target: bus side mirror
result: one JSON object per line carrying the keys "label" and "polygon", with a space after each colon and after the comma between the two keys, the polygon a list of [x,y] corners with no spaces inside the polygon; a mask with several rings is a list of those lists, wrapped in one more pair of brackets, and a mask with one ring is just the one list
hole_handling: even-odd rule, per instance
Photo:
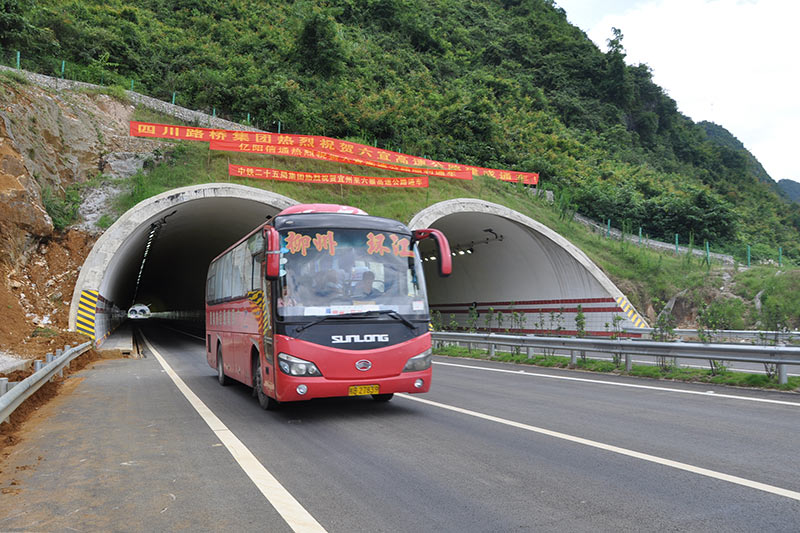
{"label": "bus side mirror", "polygon": [[436,244],[436,250],[439,273],[440,277],[448,277],[452,272],[452,258],[448,240],[440,230],[430,229],[422,229],[413,231],[414,240],[420,241],[429,237],[433,238]]}
{"label": "bus side mirror", "polygon": [[266,278],[269,280],[277,280],[280,275],[280,237],[278,231],[273,227],[268,227],[264,229],[266,244],[266,258],[265,262],[266,266]]}

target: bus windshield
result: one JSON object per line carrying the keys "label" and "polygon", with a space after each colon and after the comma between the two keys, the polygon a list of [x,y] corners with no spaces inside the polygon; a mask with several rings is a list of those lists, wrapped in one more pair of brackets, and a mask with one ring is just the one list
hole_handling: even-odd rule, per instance
{"label": "bus windshield", "polygon": [[281,231],[281,273],[278,283],[278,314],[284,317],[339,315],[372,311],[393,310],[403,315],[427,319],[428,311],[425,286],[419,254],[411,246],[411,235],[360,229],[305,230],[299,231]]}

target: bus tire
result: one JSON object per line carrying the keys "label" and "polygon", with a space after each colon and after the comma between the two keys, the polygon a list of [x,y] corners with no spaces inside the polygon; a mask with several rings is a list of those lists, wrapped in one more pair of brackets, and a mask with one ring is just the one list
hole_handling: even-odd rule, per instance
{"label": "bus tire", "polygon": [[386,402],[390,401],[393,397],[393,393],[388,393],[386,394],[373,394],[372,397],[374,401],[379,402]]}
{"label": "bus tire", "polygon": [[222,354],[221,344],[217,344],[217,375],[218,381],[221,386],[227,386],[231,383],[231,379],[227,377],[224,373],[223,357]]}
{"label": "bus tire", "polygon": [[276,410],[280,407],[280,403],[276,400],[268,396],[263,390],[263,382],[260,355],[256,354],[255,357],[253,380],[253,387],[256,398],[257,397],[259,405],[264,409],[270,411]]}

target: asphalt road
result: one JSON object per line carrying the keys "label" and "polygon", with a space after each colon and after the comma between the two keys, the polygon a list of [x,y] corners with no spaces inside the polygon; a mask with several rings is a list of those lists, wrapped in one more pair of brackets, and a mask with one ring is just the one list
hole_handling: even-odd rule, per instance
{"label": "asphalt road", "polygon": [[71,392],[48,404],[0,468],[0,530],[161,531],[291,531],[290,525],[305,524],[329,531],[735,531],[797,531],[800,518],[800,461],[797,450],[800,421],[800,395],[673,383],[437,357],[431,393],[417,396],[397,396],[386,405],[367,399],[330,399],[287,406],[278,412],[261,411],[247,386],[220,387],[205,361],[203,341],[162,329],[148,329],[145,333],[154,349],[200,401],[204,420],[149,349],[145,359],[108,361],[79,376]]}

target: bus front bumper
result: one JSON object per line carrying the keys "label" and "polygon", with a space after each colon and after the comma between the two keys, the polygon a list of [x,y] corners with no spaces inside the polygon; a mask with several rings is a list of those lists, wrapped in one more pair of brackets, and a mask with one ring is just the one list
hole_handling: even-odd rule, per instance
{"label": "bus front bumper", "polygon": [[432,374],[432,368],[423,371],[402,373],[396,376],[384,377],[376,379],[327,379],[323,377],[305,377],[281,376],[281,384],[277,391],[277,401],[282,402],[287,402],[329,397],[363,396],[375,394],[414,393],[423,393],[429,391]]}

